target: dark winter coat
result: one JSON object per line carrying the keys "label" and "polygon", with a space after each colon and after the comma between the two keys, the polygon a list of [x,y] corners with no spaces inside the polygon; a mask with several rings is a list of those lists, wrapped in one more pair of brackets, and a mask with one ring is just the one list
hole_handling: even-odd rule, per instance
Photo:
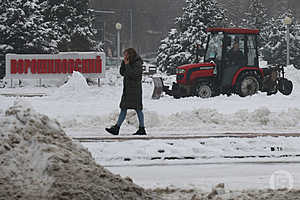
{"label": "dark winter coat", "polygon": [[134,57],[132,63],[126,64],[122,61],[120,69],[120,73],[123,77],[124,75],[123,82],[123,92],[120,104],[120,108],[123,109],[134,109],[141,110],[143,109],[142,98],[142,82],[141,84],[142,76],[142,66],[143,62],[141,58],[138,56]]}

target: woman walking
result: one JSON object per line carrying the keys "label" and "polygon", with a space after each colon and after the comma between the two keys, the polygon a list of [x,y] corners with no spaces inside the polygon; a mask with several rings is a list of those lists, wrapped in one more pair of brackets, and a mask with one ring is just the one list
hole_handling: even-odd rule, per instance
{"label": "woman walking", "polygon": [[132,135],[146,135],[144,124],[144,115],[142,111],[143,107],[142,100],[142,66],[143,62],[140,56],[136,52],[134,48],[129,48],[124,51],[124,58],[121,64],[120,73],[123,77],[123,92],[120,104],[121,111],[119,115],[117,123],[113,126],[109,128],[106,128],[106,131],[114,135],[118,135],[120,128],[126,117],[128,109],[134,109],[137,114],[139,122],[139,129]]}

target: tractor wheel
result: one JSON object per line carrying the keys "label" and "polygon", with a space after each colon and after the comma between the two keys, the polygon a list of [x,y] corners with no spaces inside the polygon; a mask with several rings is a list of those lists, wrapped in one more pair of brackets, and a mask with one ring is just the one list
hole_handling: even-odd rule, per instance
{"label": "tractor wheel", "polygon": [[240,77],[238,82],[237,85],[237,93],[240,95],[238,96],[244,97],[253,95],[258,92],[259,88],[259,83],[257,77],[253,74],[247,73],[249,74],[245,74]]}
{"label": "tractor wheel", "polygon": [[289,80],[285,78],[281,78],[278,82],[278,90],[284,95],[289,95],[291,94],[293,89],[293,85],[292,81]]}
{"label": "tractor wheel", "polygon": [[198,84],[195,90],[196,96],[200,97],[201,98],[210,98],[212,95],[212,90],[210,86],[205,84]]}
{"label": "tractor wheel", "polygon": [[172,87],[172,92],[173,96],[175,99],[179,99],[183,96],[182,91],[182,89],[180,88],[178,84],[173,84]]}

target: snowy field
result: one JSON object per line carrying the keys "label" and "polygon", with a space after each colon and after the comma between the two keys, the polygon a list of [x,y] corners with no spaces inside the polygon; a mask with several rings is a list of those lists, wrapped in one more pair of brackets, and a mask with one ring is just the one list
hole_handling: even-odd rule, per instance
{"label": "snowy field", "polygon": [[[284,170],[292,176],[294,190],[300,188],[300,175],[298,167],[300,161],[299,148],[300,138],[294,137],[225,138],[211,138],[179,140],[132,140],[120,142],[112,142],[82,143],[91,152],[96,161],[113,172],[122,176],[130,176],[138,184],[146,188],[177,188],[192,189],[197,188],[204,191],[210,191],[213,186],[224,181],[226,189],[235,190],[265,188],[270,188],[270,179],[277,170]],[[195,97],[176,99],[167,95],[158,100],[151,100],[153,87],[151,78],[144,76],[143,91],[144,109],[146,129],[149,137],[224,136],[231,134],[246,135],[250,133],[291,134],[300,133],[300,71],[293,68],[288,68],[286,76],[294,82],[294,89],[292,95],[286,96],[279,93],[270,97],[262,92],[250,97],[242,98],[236,95],[202,99]],[[88,86],[80,74],[74,73],[67,84],[51,80],[43,80],[44,87],[36,87],[38,82],[25,80],[22,87],[6,88],[0,89],[0,113],[4,112],[16,101],[24,101],[30,103],[34,110],[58,121],[68,135],[75,138],[104,137],[113,137],[105,132],[104,128],[112,125],[116,122],[119,111],[119,103],[122,92],[122,78],[116,68],[106,70],[106,77],[101,80],[101,86]],[[135,112],[130,111],[120,131],[120,137],[131,138],[131,134],[135,132],[138,124]],[[15,97],[16,94],[41,94],[41,97]],[[174,77],[168,77],[166,81],[170,83]]]}

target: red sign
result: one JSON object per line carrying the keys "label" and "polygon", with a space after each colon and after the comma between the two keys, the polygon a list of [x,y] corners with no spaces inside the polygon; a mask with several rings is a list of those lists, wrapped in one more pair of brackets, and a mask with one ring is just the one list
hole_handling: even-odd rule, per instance
{"label": "red sign", "polygon": [[78,71],[84,74],[102,73],[102,60],[100,56],[96,56],[96,59],[18,59],[14,59],[10,60],[10,70],[11,74],[25,74],[29,73],[29,69],[32,74],[62,74],[73,73],[73,71]]}

